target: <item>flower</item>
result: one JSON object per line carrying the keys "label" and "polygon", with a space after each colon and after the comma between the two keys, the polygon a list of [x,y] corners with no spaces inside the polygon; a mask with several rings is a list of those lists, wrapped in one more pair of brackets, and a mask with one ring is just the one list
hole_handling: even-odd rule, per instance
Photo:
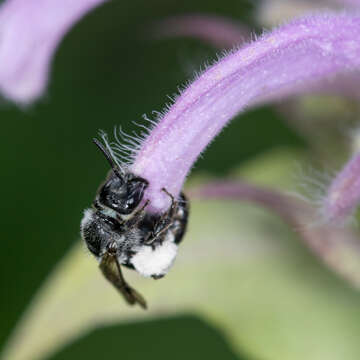
{"label": "flower", "polygon": [[[153,298],[149,316],[165,315],[180,311],[201,313],[229,332],[229,338],[238,351],[244,346],[246,353],[258,358],[304,358],[304,348],[308,348],[307,358],[327,357],[333,353],[331,346],[336,338],[337,358],[343,357],[344,352],[357,359],[358,345],[347,346],[357,320],[358,297],[344,288],[340,282],[333,283],[315,262],[316,270],[312,269],[298,245],[284,251],[291,241],[291,233],[281,224],[269,222],[270,213],[263,223],[242,208],[240,201],[210,209],[194,199],[193,214],[194,223],[190,226],[187,259],[180,259],[178,270],[170,282],[163,281],[155,286],[144,279],[135,278]],[[355,75],[359,68],[359,17],[345,14],[324,14],[297,20],[263,36],[250,44],[224,55],[218,62],[196,78],[150,128],[144,140],[134,139],[125,135],[131,144],[124,147],[131,152],[133,162],[129,168],[151,181],[146,196],[152,199],[152,212],[166,211],[168,205],[161,195],[160,187],[164,186],[176,194],[182,188],[184,180],[200,153],[228,122],[236,114],[251,106],[288,96],[320,90],[337,91],[337,79],[347,80]],[[141,315],[119,304],[118,296],[100,277],[94,264],[84,256],[82,249],[77,245],[53,272],[16,329],[2,355],[9,359],[29,359],[51,354],[54,350],[102,323],[112,323],[120,319],[139,319]],[[235,184],[213,184],[202,188],[204,198],[218,197],[257,202],[277,213],[299,232],[304,241],[329,265],[358,285],[358,246],[355,233],[348,229],[340,229],[324,226],[313,228],[304,226],[316,216],[313,208],[277,192],[239,182]],[[306,341],[295,331],[286,331],[299,326]],[[245,227],[259,233],[250,237]],[[270,341],[262,332],[277,336]],[[191,233],[203,218],[202,227]],[[312,315],[305,318],[300,310]],[[313,342],[314,337],[318,346],[314,351]],[[302,270],[305,264],[310,277]],[[285,335],[276,329],[286,329]],[[289,333],[294,335],[289,341]]]}
{"label": "flower", "polygon": [[[358,205],[360,200],[360,187],[357,180],[360,175],[360,156],[357,152],[348,162],[334,179],[331,183],[322,200],[321,210],[322,220],[329,223],[343,224],[351,216]],[[207,37],[195,30],[200,27],[198,17],[180,17],[172,19],[166,19],[158,25],[158,29],[163,29],[163,36],[179,36],[190,35],[193,37],[198,37],[206,42],[216,44],[220,47],[229,47],[239,42],[244,37],[239,35],[236,37],[235,31],[225,31],[232,26],[234,26],[231,22],[227,23],[225,19],[209,18],[212,20],[202,19],[207,24]],[[286,17],[290,18],[296,13],[300,14],[323,8],[328,6],[335,8],[347,6],[348,8],[360,6],[360,1],[318,1],[312,2],[293,0],[289,4],[285,4],[276,0],[266,0],[261,2],[258,8],[258,15],[262,23],[268,23],[272,24]],[[359,78],[358,70],[351,78],[339,76],[329,84],[328,82],[319,86],[319,91],[323,93],[336,93],[351,98],[357,99],[360,97]],[[296,128],[307,127],[304,124],[304,114],[301,112],[293,122]],[[215,35],[220,28],[223,35],[221,44]],[[287,108],[287,118],[289,121],[292,117]],[[314,122],[314,113],[310,121]],[[311,127],[310,132],[315,131]],[[330,113],[325,115],[329,118]],[[164,28],[168,29],[166,34]],[[317,134],[317,141],[320,135]]]}
{"label": "flower", "polygon": [[165,188],[174,195],[178,195],[189,172],[198,157],[201,153],[228,122],[232,118],[247,107],[297,94],[328,88],[330,92],[336,91],[335,80],[357,76],[360,64],[360,17],[355,15],[331,13],[311,16],[296,20],[264,35],[254,42],[224,56],[186,87],[172,105],[159,115],[146,138],[135,147],[132,152],[133,162],[130,167],[133,173],[150,181],[144,197],[149,199],[152,212],[164,212],[169,206],[169,201],[160,189]]}
{"label": "flower", "polygon": [[47,0],[28,1],[24,0],[7,0],[0,7],[0,35],[1,39],[0,46],[0,92],[4,97],[21,105],[28,105],[44,94],[49,78],[51,60],[58,46],[69,29],[87,13],[95,7],[105,2],[105,0],[67,0],[63,1]]}
{"label": "flower", "polygon": [[360,154],[356,153],[347,163],[333,180],[328,188],[326,196],[324,199],[324,203],[322,211],[323,215],[327,222],[332,222],[341,223],[348,219],[360,202]]}

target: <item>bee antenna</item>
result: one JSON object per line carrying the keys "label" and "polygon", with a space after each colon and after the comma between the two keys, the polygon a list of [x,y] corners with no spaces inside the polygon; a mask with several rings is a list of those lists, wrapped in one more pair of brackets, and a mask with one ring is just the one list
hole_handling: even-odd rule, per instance
{"label": "bee antenna", "polygon": [[93,141],[95,144],[100,150],[108,161],[112,169],[117,176],[122,179],[122,175],[120,173],[117,165],[114,161],[111,155],[108,150],[104,147],[100,141],[95,138],[93,138]]}

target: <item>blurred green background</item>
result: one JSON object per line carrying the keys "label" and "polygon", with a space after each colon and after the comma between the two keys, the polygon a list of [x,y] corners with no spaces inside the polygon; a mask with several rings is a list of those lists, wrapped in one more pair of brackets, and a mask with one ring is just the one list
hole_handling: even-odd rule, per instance
{"label": "blurred green background", "polygon": [[[0,344],[4,343],[35,292],[53,267],[79,237],[79,224],[83,209],[91,203],[98,185],[103,179],[109,167],[91,141],[100,128],[111,133],[114,126],[121,124],[127,133],[135,128],[131,121],[141,122],[142,113],[151,116],[151,110],[161,110],[167,100],[166,95],[175,93],[177,87],[190,77],[189,66],[197,70],[205,60],[214,59],[218,50],[195,40],[185,39],[152,40],[147,38],[147,26],[153,21],[171,15],[193,13],[207,13],[225,16],[247,24],[254,30],[251,2],[236,0],[171,1],[117,0],[107,3],[82,20],[66,37],[56,55],[49,88],[45,97],[31,108],[23,110],[5,103],[0,108],[2,123],[1,157],[2,169],[2,248],[0,253],[1,299]],[[240,359],[232,351],[218,330],[192,314],[181,314],[177,317],[128,325],[124,324],[98,330],[69,346],[52,359],[98,359],[106,348],[106,359],[125,358],[137,359],[145,355],[137,348],[138,341],[143,342],[147,359],[164,359],[169,357],[169,349],[176,347],[180,349],[172,358]],[[292,131],[270,106],[248,112],[232,122],[216,140],[197,163],[193,173],[205,172],[222,177],[234,167],[274,147],[285,145],[303,149],[304,141]]]}

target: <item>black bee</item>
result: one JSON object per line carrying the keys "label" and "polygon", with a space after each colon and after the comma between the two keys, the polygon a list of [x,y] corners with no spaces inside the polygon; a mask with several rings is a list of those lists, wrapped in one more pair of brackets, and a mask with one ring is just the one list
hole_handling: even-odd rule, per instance
{"label": "black bee", "polygon": [[104,147],[98,140],[94,138],[95,143],[105,156],[112,168],[103,184],[99,188],[91,208],[85,210],[81,225],[81,234],[90,252],[99,260],[102,273],[123,295],[127,302],[132,305],[137,303],[146,309],[146,302],[142,296],[126,282],[122,274],[120,265],[137,270],[141,275],[158,279],[164,276],[168,271],[175,259],[178,246],[182,239],[186,229],[188,214],[188,204],[183,193],[177,201],[166,189],[161,189],[171,198],[171,206],[165,213],[158,215],[147,212],[148,200],[143,201],[144,193],[148,185],[148,181],[121,168],[108,146]]}

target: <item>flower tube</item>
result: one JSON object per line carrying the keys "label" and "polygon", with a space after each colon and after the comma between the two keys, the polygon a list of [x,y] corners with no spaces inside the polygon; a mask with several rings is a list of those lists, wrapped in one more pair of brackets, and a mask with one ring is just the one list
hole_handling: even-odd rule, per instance
{"label": "flower tube", "polygon": [[225,56],[199,76],[181,93],[174,103],[161,114],[143,141],[132,149],[133,162],[130,167],[130,171],[150,182],[144,197],[150,200],[149,210],[155,213],[164,212],[169,206],[169,200],[162,190],[164,188],[174,196],[178,196],[188,173],[201,153],[232,118],[246,108],[260,103],[278,99],[292,95],[305,93],[315,89],[320,83],[322,88],[327,84],[331,87],[337,76],[353,76],[360,66],[360,17],[346,14],[324,14],[299,19],[262,36],[257,41],[232,52]]}

